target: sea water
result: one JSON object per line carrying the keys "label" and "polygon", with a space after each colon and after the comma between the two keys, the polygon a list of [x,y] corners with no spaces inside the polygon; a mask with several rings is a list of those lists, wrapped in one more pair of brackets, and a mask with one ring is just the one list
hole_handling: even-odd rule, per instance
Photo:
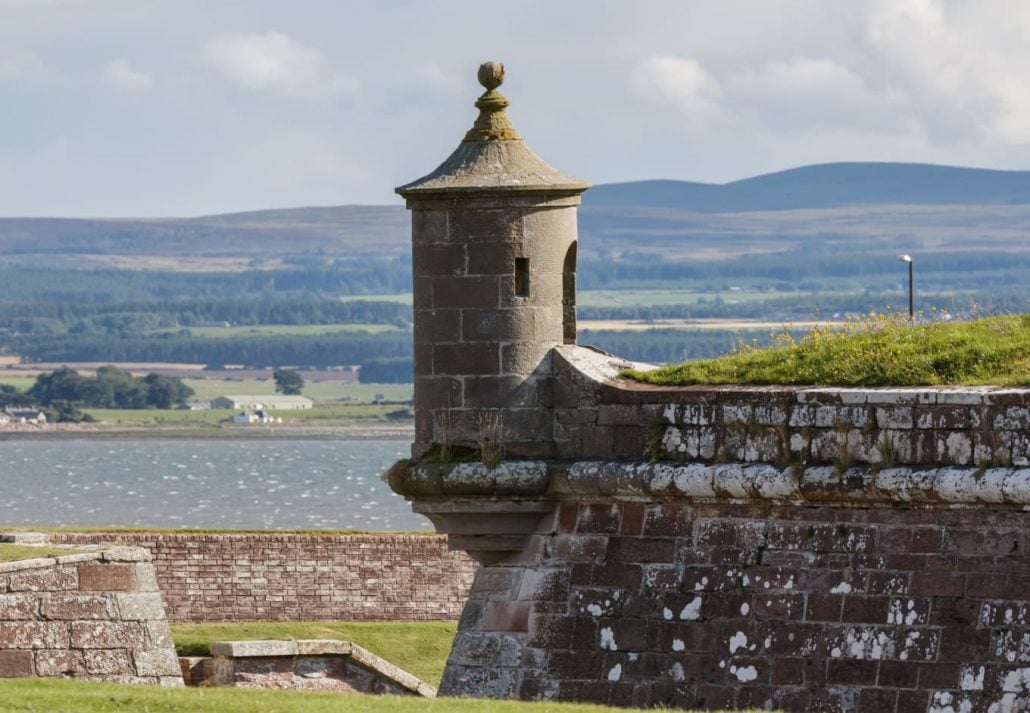
{"label": "sea water", "polygon": [[379,478],[392,462],[408,455],[408,440],[160,440],[156,439],[120,440],[0,440],[0,525],[26,527],[63,526],[258,529],[432,530],[428,520],[410,512],[410,506]]}

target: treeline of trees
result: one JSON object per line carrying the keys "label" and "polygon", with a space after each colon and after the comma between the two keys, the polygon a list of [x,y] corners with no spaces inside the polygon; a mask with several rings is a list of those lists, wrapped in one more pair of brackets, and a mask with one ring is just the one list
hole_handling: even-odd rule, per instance
{"label": "treeline of trees", "polygon": [[[844,278],[859,278],[865,284],[880,276],[900,280],[901,271],[894,257],[881,254],[828,252],[807,249],[771,254],[748,254],[732,260],[714,261],[671,261],[658,259],[650,254],[624,254],[617,260],[581,260],[578,271],[580,288],[595,289],[617,285],[632,285],[640,289],[642,283],[668,283],[692,280],[712,281],[758,279],[781,282],[785,288],[803,283],[830,289],[832,281]],[[996,277],[1006,274],[1019,274],[1025,280],[1030,264],[1030,255],[997,251],[969,253],[949,252],[919,252],[917,268],[921,276],[947,272],[950,281],[953,275],[986,272]]]}
{"label": "treeline of trees", "polygon": [[347,301],[322,297],[276,297],[261,299],[233,299],[103,303],[83,302],[60,303],[0,301],[0,335],[121,334],[139,333],[157,329],[181,327],[186,328],[221,322],[244,326],[275,324],[332,324],[343,323],[408,325],[412,318],[411,306],[394,302],[361,300]]}
{"label": "treeline of trees", "polygon": [[[867,314],[873,311],[882,311],[889,307],[899,312],[907,310],[907,293],[869,293],[861,295],[807,295],[787,298],[771,293],[769,299],[748,301],[733,301],[733,293],[727,293],[693,304],[646,306],[586,306],[577,308],[577,319],[582,320],[635,320],[654,321],[667,319],[740,318],[778,320],[828,318],[835,314]],[[967,293],[944,296],[923,296],[917,293],[917,309],[921,311],[944,310],[956,316],[964,316],[971,313],[982,315],[1030,311],[1030,296],[1022,293],[983,296]]]}
{"label": "treeline of trees", "polygon": [[340,262],[324,267],[275,270],[251,270],[235,272],[202,272],[122,270],[106,269],[94,270],[53,269],[36,266],[0,266],[0,281],[8,295],[14,294],[24,301],[72,302],[119,302],[202,299],[232,299],[256,295],[301,295],[324,294],[345,295],[386,294],[411,291],[411,264],[408,258],[364,258]]}
{"label": "treeline of trees", "polygon": [[373,359],[388,357],[411,357],[412,339],[410,331],[374,333],[356,332],[315,335],[293,335],[229,338],[203,338],[174,334],[118,337],[91,335],[26,337],[10,340],[11,350],[30,362],[70,362],[81,361],[198,363],[211,365],[240,364],[257,367],[285,364],[319,367],[362,364]]}
{"label": "treeline of trees", "polygon": [[401,357],[389,359],[371,359],[362,364],[359,373],[359,383],[411,383],[414,379],[414,369],[412,357]]}
{"label": "treeline of trees", "polygon": [[[230,302],[256,298],[309,298],[345,295],[372,295],[411,291],[411,265],[409,256],[392,258],[360,256],[312,265],[302,262],[285,269],[208,272],[50,269],[38,266],[0,266],[0,281],[7,295],[17,295],[22,302],[111,303],[197,301]],[[845,279],[853,286],[872,287],[903,282],[904,274],[892,254],[864,251],[843,252],[839,241],[829,244],[814,242],[801,250],[764,254],[748,254],[729,260],[710,261],[661,259],[652,254],[626,252],[617,259],[581,258],[578,270],[580,289],[665,287],[687,283],[716,286],[737,281],[756,281],[781,289],[831,290]],[[984,289],[984,277],[990,275],[991,286],[1025,284],[1030,266],[1030,255],[1000,251],[964,252],[917,252],[917,272],[923,288],[930,284],[942,285],[944,289]]]}
{"label": "treeline of trees", "polygon": [[40,374],[26,395],[32,402],[45,407],[58,407],[64,403],[78,407],[135,409],[148,408],[169,409],[185,405],[186,401],[194,392],[179,379],[151,373],[141,378],[134,377],[128,372],[110,365],[99,368],[94,377],[83,376],[76,371],[68,368],[62,368],[47,374]]}
{"label": "treeline of trees", "polygon": [[[753,345],[766,345],[772,341],[772,333],[768,330],[688,330],[654,329],[642,331],[588,330],[580,331],[577,340],[579,344],[594,346],[626,359],[657,364],[674,363],[698,359],[713,358],[732,352],[742,344]],[[791,333],[798,337],[805,331],[792,329]]]}

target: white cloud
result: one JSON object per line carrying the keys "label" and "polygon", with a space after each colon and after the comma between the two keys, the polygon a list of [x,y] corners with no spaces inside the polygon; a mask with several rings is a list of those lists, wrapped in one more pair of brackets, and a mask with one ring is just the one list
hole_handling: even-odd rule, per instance
{"label": "white cloud", "polygon": [[1030,75],[1025,71],[1030,64],[1030,14],[1025,4],[987,0],[964,0],[946,5],[936,0],[875,0],[870,6],[867,22],[867,39],[878,60],[884,63],[888,78],[912,98],[915,109],[930,135],[939,141],[968,140],[970,134],[979,134],[986,139],[1012,145],[1030,144]]}
{"label": "white cloud", "polygon": [[118,92],[129,94],[147,92],[153,87],[154,81],[150,75],[136,70],[126,59],[116,59],[108,64],[104,71],[104,81]]}
{"label": "white cloud", "polygon": [[316,82],[325,60],[319,52],[303,45],[283,33],[271,32],[266,34],[228,35],[212,40],[207,44],[206,53],[209,63],[227,80],[249,89],[258,89],[280,87],[290,88],[310,85]]}
{"label": "white cloud", "polygon": [[639,69],[636,78],[639,87],[645,91],[655,92],[663,98],[671,102],[687,113],[705,111],[711,108],[720,95],[720,88],[714,79],[696,59],[664,55],[649,57]]}

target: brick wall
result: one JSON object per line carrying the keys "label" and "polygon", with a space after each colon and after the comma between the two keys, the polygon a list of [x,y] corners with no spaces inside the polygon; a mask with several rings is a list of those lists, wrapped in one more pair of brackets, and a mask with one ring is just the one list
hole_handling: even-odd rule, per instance
{"label": "brick wall", "polygon": [[181,686],[183,681],[153,569],[145,551],[132,548],[118,548],[107,551],[0,563],[0,677],[66,677],[132,683],[152,683]]}
{"label": "brick wall", "polygon": [[213,534],[107,533],[54,533],[51,541],[70,544],[113,542],[143,547],[151,553],[170,621],[319,620],[371,621],[376,620],[421,621],[458,619],[477,565],[463,553],[448,551],[445,537],[406,535]]}

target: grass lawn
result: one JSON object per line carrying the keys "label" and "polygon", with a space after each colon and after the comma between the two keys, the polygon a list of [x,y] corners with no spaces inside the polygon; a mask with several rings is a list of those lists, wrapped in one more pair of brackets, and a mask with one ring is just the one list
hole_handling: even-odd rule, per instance
{"label": "grass lawn", "polygon": [[456,631],[455,622],[251,622],[236,623],[173,624],[172,629],[177,651],[183,656],[196,656],[209,655],[209,642],[262,639],[341,639],[350,641],[376,654],[434,686],[438,686]]}
{"label": "grass lawn", "polygon": [[626,371],[626,375],[638,380],[661,385],[716,384],[782,384],[860,386],[973,385],[1030,385],[1030,314],[984,318],[967,322],[939,322],[911,325],[906,318],[877,316],[848,324],[838,329],[816,329],[798,341],[787,335],[776,335],[773,346],[765,348],[742,347],[737,353],[724,357],[673,365],[649,372]]}
{"label": "grass lawn", "polygon": [[20,545],[8,543],[0,543],[0,562],[7,562],[30,559],[62,556],[80,553],[82,550],[56,548],[43,546],[34,546]]}
{"label": "grass lawn", "polygon": [[81,682],[56,679],[8,679],[0,684],[0,710],[13,712],[64,713],[94,713],[116,711],[158,713],[327,713],[600,713],[617,709],[586,705],[458,699],[428,699],[416,697],[370,696],[356,694],[320,693],[283,690],[251,690],[228,688],[167,688]]}

